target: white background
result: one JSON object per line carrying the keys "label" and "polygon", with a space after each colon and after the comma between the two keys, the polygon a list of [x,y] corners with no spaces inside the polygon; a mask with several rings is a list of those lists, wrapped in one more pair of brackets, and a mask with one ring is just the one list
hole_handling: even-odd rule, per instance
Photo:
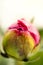
{"label": "white background", "polygon": [[43,27],[43,0],[0,0],[0,23],[5,30],[11,23],[12,25],[13,21],[14,23],[16,19],[21,18],[26,18],[29,22],[32,17],[35,17],[34,24],[36,27],[41,28]]}

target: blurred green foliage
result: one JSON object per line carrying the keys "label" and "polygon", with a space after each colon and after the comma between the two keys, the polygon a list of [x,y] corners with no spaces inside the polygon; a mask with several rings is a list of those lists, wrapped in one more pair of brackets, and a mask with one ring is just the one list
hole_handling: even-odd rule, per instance
{"label": "blurred green foliage", "polygon": [[0,35],[4,35],[4,32],[2,28],[0,26]]}
{"label": "blurred green foliage", "polygon": [[[38,53],[33,57],[31,58],[34,59],[35,57],[38,58],[40,59],[32,62],[23,63],[25,64],[23,65],[43,65],[43,29],[40,29],[39,31],[41,39],[40,37],[40,49]],[[5,58],[0,55],[0,65],[8,65],[8,59]],[[2,29],[0,27],[0,34],[3,35],[4,33]]]}

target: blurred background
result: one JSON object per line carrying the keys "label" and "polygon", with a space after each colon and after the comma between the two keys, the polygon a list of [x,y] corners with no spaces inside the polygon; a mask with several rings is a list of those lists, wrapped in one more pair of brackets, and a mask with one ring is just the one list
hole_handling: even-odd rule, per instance
{"label": "blurred background", "polygon": [[[43,64],[43,60],[42,62],[43,58],[43,0],[0,0],[0,49],[1,47],[2,39],[4,34],[8,27],[10,25],[15,22],[17,22],[15,21],[19,18],[25,18],[29,23],[30,21],[34,16],[34,21],[33,25],[36,26],[40,33],[41,39],[40,44],[41,42],[41,47],[39,52],[38,55],[40,53],[39,57],[40,55],[40,60],[34,63],[30,63],[30,65],[38,65],[39,63],[39,65]],[[9,59],[3,58],[0,54],[0,65],[12,65],[14,61],[13,59]]]}

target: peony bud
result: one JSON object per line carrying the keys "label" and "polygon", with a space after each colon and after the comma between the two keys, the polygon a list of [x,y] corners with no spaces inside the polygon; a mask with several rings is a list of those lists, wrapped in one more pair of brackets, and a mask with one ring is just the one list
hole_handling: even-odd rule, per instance
{"label": "peony bud", "polygon": [[5,52],[6,52],[8,56],[19,60],[25,61],[29,59],[29,55],[33,50],[33,48],[34,50],[36,46],[39,45],[40,36],[39,33],[35,27],[30,23],[28,24],[26,20],[22,19],[21,20],[17,20],[17,22],[9,27],[7,31],[4,36],[3,41],[3,48]]}

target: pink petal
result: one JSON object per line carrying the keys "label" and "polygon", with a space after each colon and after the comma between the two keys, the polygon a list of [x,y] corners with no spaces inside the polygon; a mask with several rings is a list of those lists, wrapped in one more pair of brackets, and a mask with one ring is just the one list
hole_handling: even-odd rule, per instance
{"label": "pink petal", "polygon": [[40,36],[38,30],[31,24],[28,26],[28,30],[34,39],[36,43],[36,45],[38,45],[40,40]]}

